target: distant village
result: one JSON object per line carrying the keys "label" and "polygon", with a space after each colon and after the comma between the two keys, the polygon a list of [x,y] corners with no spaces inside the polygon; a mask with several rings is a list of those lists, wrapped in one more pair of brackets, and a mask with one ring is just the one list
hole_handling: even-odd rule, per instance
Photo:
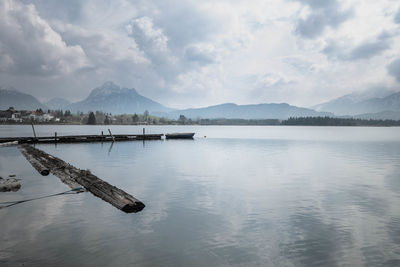
{"label": "distant village", "polygon": [[0,110],[0,124],[32,124],[30,123],[40,124],[95,125],[192,125],[281,125],[328,126],[400,126],[400,121],[392,120],[380,120],[348,118],[322,117],[292,117],[285,120],[273,119],[228,119],[224,118],[214,119],[207,119],[199,118],[195,119],[187,118],[181,114],[176,120],[172,119],[150,115],[147,110],[142,114],[124,114],[114,115],[100,111],[85,113],[81,112],[73,113],[69,110],[64,111],[60,110],[51,110],[43,111],[42,109],[30,110],[15,110],[12,106],[5,110]]}
{"label": "distant village", "polygon": [[60,122],[61,118],[60,117],[56,117],[54,113],[49,110],[48,114],[41,109],[33,110],[34,111],[26,110],[16,110],[12,107],[10,107],[6,110],[0,110],[0,122],[16,123],[33,122],[31,121],[38,122]]}
{"label": "distant village", "polygon": [[131,114],[113,115],[110,113],[105,113],[100,111],[85,113],[81,112],[73,113],[69,110],[64,111],[60,110],[47,110],[45,111],[41,109],[31,110],[17,110],[10,106],[7,110],[0,110],[0,123],[5,124],[28,124],[32,123],[41,124],[93,124],[91,125],[100,124],[121,124],[125,125],[146,124],[171,124],[177,121],[173,120],[170,120],[166,118],[161,118],[150,115],[148,111],[146,111],[142,114]]}

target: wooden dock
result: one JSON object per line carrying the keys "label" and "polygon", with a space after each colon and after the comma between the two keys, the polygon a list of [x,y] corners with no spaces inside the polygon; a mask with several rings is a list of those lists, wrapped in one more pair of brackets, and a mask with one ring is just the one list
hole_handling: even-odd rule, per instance
{"label": "wooden dock", "polygon": [[10,137],[0,138],[0,144],[3,143],[18,142],[18,144],[26,144],[49,143],[76,143],[99,142],[104,142],[125,141],[148,140],[160,140],[164,134],[133,134],[99,135],[76,135],[58,136],[56,133],[54,136],[38,137]]}
{"label": "wooden dock", "polygon": [[22,153],[31,164],[36,169],[43,175],[44,175],[41,171],[42,169],[46,169],[59,178],[64,183],[73,189],[82,186],[88,191],[119,209],[127,213],[136,212],[141,211],[145,206],[141,201],[120,189],[102,180],[87,170],[82,170],[75,167],[58,158],[48,154],[41,150],[35,148],[26,144],[19,147]]}

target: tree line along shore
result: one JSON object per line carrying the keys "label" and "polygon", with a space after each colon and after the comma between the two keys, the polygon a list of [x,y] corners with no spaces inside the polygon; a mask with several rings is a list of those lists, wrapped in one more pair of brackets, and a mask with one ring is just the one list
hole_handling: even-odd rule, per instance
{"label": "tree line along shore", "polygon": [[117,115],[100,111],[84,113],[82,112],[73,113],[68,110],[64,111],[60,110],[49,110],[45,111],[38,109],[33,111],[19,110],[19,111],[11,107],[8,110],[0,111],[0,124],[51,124],[74,125],[279,125],[292,126],[296,125],[303,126],[392,126],[400,126],[400,121],[396,120],[382,120],[364,119],[331,117],[291,117],[285,120],[273,119],[232,119],[222,118],[210,119],[198,118],[194,119],[188,118],[182,115],[175,119],[151,115],[147,110],[142,114],[119,114]]}

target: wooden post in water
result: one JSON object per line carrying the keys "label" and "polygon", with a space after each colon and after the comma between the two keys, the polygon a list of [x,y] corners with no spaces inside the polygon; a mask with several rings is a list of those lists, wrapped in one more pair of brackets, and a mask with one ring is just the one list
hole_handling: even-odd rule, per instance
{"label": "wooden post in water", "polygon": [[112,134],[110,129],[108,129],[109,133],[112,138],[112,139],[114,143],[115,139],[113,135]]}
{"label": "wooden post in water", "polygon": [[57,132],[55,132],[55,138],[54,136],[55,143],[56,145],[57,141]]}
{"label": "wooden post in water", "polygon": [[143,128],[143,140],[145,140],[145,128]]}
{"label": "wooden post in water", "polygon": [[33,121],[31,121],[31,124],[33,132],[35,139],[37,138],[36,135],[36,133],[34,127]]}
{"label": "wooden post in water", "polygon": [[103,131],[101,131],[101,139],[103,142],[104,138]]}

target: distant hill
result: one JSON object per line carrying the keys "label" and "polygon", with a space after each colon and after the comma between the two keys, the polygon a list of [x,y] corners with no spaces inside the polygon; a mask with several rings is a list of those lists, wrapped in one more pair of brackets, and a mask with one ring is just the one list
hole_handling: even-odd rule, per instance
{"label": "distant hill", "polygon": [[112,82],[106,82],[101,86],[93,89],[88,97],[82,101],[69,105],[67,108],[73,112],[82,111],[80,112],[99,111],[108,112],[114,114],[129,114],[138,113],[142,114],[146,109],[150,112],[167,112],[173,110],[137,93],[135,89],[122,88]]}
{"label": "distant hill", "polygon": [[400,120],[400,112],[390,111],[382,111],[384,112],[372,113],[363,114],[352,116],[355,118],[364,119],[383,120]]}
{"label": "distant hill", "polygon": [[[188,118],[194,119],[199,118],[206,118],[213,119],[217,118],[238,119],[286,119],[290,117],[319,116],[333,116],[333,114],[328,112],[317,112],[311,109],[292,106],[285,103],[277,104],[265,104],[243,105],[238,105],[231,103],[230,103],[202,108],[179,110],[173,111],[163,115],[176,119],[179,115],[183,115]],[[164,114],[157,114],[162,115]]]}
{"label": "distant hill", "polygon": [[71,104],[71,102],[65,99],[61,98],[53,98],[47,102],[45,102],[45,104],[49,109],[54,110],[63,110]]}
{"label": "distant hill", "polygon": [[44,111],[47,107],[41,103],[34,97],[31,95],[19,92],[14,89],[10,90],[11,89],[0,89],[0,110],[5,110],[9,108],[9,107],[13,107],[18,110],[35,110],[41,107]]}
{"label": "distant hill", "polygon": [[313,107],[318,111],[332,112],[336,115],[353,115],[364,114],[377,113],[387,111],[400,111],[400,91],[381,98],[377,98],[377,97],[364,100],[360,100],[356,98],[352,95],[347,95],[333,100]]}

